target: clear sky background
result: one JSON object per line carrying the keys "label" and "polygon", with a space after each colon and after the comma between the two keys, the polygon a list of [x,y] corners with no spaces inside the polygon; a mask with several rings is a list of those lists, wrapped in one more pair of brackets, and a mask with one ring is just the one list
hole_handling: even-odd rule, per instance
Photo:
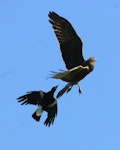
{"label": "clear sky background", "polygon": [[[46,0],[43,1],[39,0],[1,0],[0,3],[0,150],[83,150],[120,150],[120,69],[120,0],[103,0],[99,1],[95,0]],[[58,71],[58,69],[66,69],[59,49],[59,45],[52,28],[48,20],[48,15],[49,11],[54,11],[69,20],[84,43],[83,50],[85,59],[87,59],[91,56],[95,56],[98,60],[95,64],[95,70],[80,83],[83,92],[80,96],[78,93],[78,87],[76,86],[72,89],[70,93],[63,95],[59,101],[58,115],[55,120],[54,125],[49,128],[43,125],[47,113],[44,113],[39,123],[34,120],[31,116],[37,107],[33,106],[22,106],[17,102],[16,98],[24,94],[28,91],[35,90],[43,90],[47,92],[55,85],[60,85],[55,94],[55,97],[57,93],[66,83],[62,81],[53,79],[47,79],[50,75],[50,71]]]}

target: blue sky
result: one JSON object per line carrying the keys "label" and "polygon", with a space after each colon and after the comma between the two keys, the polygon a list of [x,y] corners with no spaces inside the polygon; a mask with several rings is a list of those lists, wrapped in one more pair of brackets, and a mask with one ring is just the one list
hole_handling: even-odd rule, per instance
{"label": "blue sky", "polygon": [[[0,150],[19,150],[23,149],[36,150],[61,150],[72,149],[81,150],[114,150],[120,150],[120,98],[119,94],[120,72],[119,66],[120,50],[120,0],[103,0],[99,1],[95,0],[75,0],[67,0],[63,1],[47,0],[42,1],[38,0],[35,1],[31,0],[10,0],[0,1],[0,48],[1,52],[0,57],[0,124]],[[91,56],[95,56],[98,60],[95,64],[95,70],[80,83],[83,91],[82,95],[78,95],[78,88],[76,85],[70,93],[64,95],[59,101],[59,108],[58,115],[54,123],[54,125],[49,128],[43,125],[43,123],[46,117],[46,113],[44,113],[39,123],[34,121],[30,115],[36,110],[36,106],[21,106],[15,99],[28,91],[41,89],[47,92],[55,85],[60,85],[55,95],[67,83],[53,79],[46,79],[49,77],[50,71],[58,71],[58,69],[65,69],[65,66],[61,56],[58,43],[48,19],[48,11],[54,11],[69,20],[84,43],[83,50],[85,59],[87,59]]]}

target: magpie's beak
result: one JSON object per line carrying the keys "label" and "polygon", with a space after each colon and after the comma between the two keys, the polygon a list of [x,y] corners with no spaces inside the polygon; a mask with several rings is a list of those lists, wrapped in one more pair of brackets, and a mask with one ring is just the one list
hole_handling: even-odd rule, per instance
{"label": "magpie's beak", "polygon": [[50,90],[54,92],[55,92],[58,86],[58,85],[54,87]]}
{"label": "magpie's beak", "polygon": [[55,89],[59,88],[58,87],[58,86],[59,85],[55,86]]}

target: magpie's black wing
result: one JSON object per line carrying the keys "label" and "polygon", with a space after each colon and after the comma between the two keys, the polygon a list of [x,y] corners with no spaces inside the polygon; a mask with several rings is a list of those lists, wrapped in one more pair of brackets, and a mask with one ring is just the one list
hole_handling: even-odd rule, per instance
{"label": "magpie's black wing", "polygon": [[38,104],[39,105],[41,103],[44,96],[45,92],[41,91],[33,91],[29,92],[26,92],[28,93],[24,95],[17,98],[18,102],[22,102],[21,105],[26,104],[26,105],[29,104],[37,105]]}
{"label": "magpie's black wing", "polygon": [[53,107],[47,108],[46,112],[47,110],[47,117],[44,123],[46,126],[49,126],[54,123],[55,118],[57,115],[58,108],[56,103]]}
{"label": "magpie's black wing", "polygon": [[71,24],[64,18],[60,16],[54,12],[50,12],[48,15],[50,19],[49,22],[51,23],[55,33],[60,45],[60,47],[62,54],[63,59],[66,65],[67,70],[72,68],[83,64],[84,62],[84,60],[82,52],[82,41],[78,36]]}

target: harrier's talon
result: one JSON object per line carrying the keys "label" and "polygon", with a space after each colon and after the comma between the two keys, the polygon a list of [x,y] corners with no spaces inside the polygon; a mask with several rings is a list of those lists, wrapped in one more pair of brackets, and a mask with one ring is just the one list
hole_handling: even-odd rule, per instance
{"label": "harrier's talon", "polygon": [[82,93],[82,89],[80,87],[78,91],[79,93],[80,95]]}
{"label": "harrier's talon", "polygon": [[78,88],[79,90],[78,91],[80,95],[82,93],[82,89],[78,83]]}

